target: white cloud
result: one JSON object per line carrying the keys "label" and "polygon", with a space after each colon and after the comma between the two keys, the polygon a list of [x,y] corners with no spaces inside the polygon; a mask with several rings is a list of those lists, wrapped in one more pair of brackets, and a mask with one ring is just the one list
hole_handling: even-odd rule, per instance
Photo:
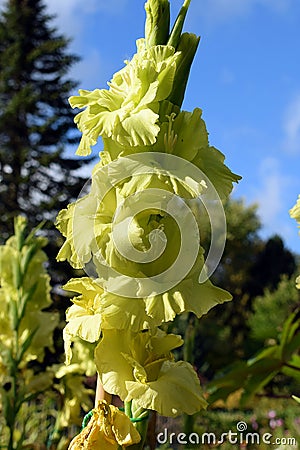
{"label": "white cloud", "polygon": [[122,13],[126,4],[127,4],[128,0],[44,0],[48,12],[57,16],[57,24],[59,28],[64,34],[73,35],[80,33],[85,25],[89,15],[101,12],[114,15]]}
{"label": "white cloud", "polygon": [[284,180],[280,171],[279,161],[277,159],[269,157],[262,160],[259,169],[259,179],[263,181],[257,190],[256,188],[255,200],[259,205],[259,213],[264,225],[269,226],[273,224],[281,211],[284,204],[283,198],[282,197]]}
{"label": "white cloud", "polygon": [[284,150],[290,153],[294,154],[300,152],[300,93],[298,93],[293,99],[286,109],[284,116],[283,124],[283,128],[285,133],[285,138],[283,144]]}
{"label": "white cloud", "polygon": [[290,191],[295,182],[293,178],[283,173],[280,160],[272,157],[267,157],[262,160],[258,168],[258,178],[262,182],[252,191],[253,197],[250,201],[258,204],[258,213],[263,226],[262,235],[265,237],[276,234],[281,235],[291,248],[295,248],[293,224],[290,219],[288,212],[290,205],[288,199],[290,195]]}
{"label": "white cloud", "polygon": [[50,12],[66,18],[69,17],[73,17],[76,15],[86,15],[102,12],[116,14],[121,14],[128,0],[61,0],[44,0],[47,7]]}
{"label": "white cloud", "polygon": [[[90,15],[101,12],[115,15],[117,14],[121,14],[129,0],[44,0],[48,13],[57,16],[56,23],[61,32],[71,36],[81,31],[82,27],[83,27],[84,17]],[[0,10],[7,2],[7,0],[0,0]]]}

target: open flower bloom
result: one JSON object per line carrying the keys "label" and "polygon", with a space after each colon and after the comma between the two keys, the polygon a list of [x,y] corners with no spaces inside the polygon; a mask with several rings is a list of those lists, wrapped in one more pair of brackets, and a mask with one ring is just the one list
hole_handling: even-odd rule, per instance
{"label": "open flower bloom", "polygon": [[[149,249],[149,234],[155,227],[164,231],[167,229],[165,221],[169,222],[168,226],[175,241],[179,235],[174,233],[175,227],[163,212],[163,204],[170,203],[168,193],[172,193],[187,202],[202,195],[210,184],[216,195],[223,199],[227,198],[232,189],[233,182],[238,181],[240,177],[232,173],[224,163],[224,155],[208,144],[208,136],[204,122],[201,118],[201,109],[195,109],[193,113],[184,112],[165,114],[155,146],[149,147],[138,147],[139,154],[146,160],[135,160],[133,147],[119,145],[111,139],[104,139],[104,150],[101,155],[102,161],[94,169],[90,194],[74,202],[58,214],[56,226],[67,239],[57,256],[58,260],[68,260],[74,268],[83,268],[99,250],[109,264],[114,263],[116,268],[123,265],[130,274],[148,276],[144,269],[149,272],[149,266],[133,264],[123,260],[121,255],[116,253],[112,241],[112,227],[116,212],[122,213],[122,220],[118,219],[118,229],[129,223],[129,208],[137,210],[135,203],[139,202],[140,207],[148,207],[148,212],[142,216],[145,223],[151,215],[151,231],[148,223],[146,231],[141,223],[141,215],[133,217],[129,231],[132,244],[140,251],[144,252]],[[159,157],[151,159],[147,154],[148,149],[155,151],[150,155],[164,155],[169,163],[174,165],[174,161],[169,162],[172,154],[175,158],[175,167],[169,171],[164,167],[160,167]],[[151,195],[152,189],[161,190],[162,197],[160,202]],[[192,178],[185,176],[191,166],[200,169]],[[155,265],[155,271],[162,269],[161,258]],[[156,246],[161,244],[161,239],[157,239],[155,244],[151,242],[154,252]],[[145,198],[147,188],[151,194]],[[119,159],[120,154],[128,156]],[[110,162],[108,168],[102,165]],[[185,216],[188,223],[191,216]],[[199,217],[199,225],[204,218]],[[167,253],[163,255],[165,262]],[[167,258],[171,258],[169,252]],[[97,257],[95,262],[99,264]]]}
{"label": "open flower bloom", "polygon": [[[298,227],[300,227],[300,195],[299,195],[296,203],[290,211],[290,216],[296,220],[298,224]],[[296,280],[296,286],[299,290],[300,288],[300,276],[298,276]]]}
{"label": "open flower bloom", "polygon": [[[57,257],[58,261],[67,259],[74,268],[83,268],[100,249],[104,258],[110,259],[110,264],[113,259],[123,261],[122,257],[115,252],[110,243],[113,224],[121,228],[131,220],[129,231],[133,244],[143,251],[149,244],[148,238],[155,225],[167,229],[167,225],[162,222],[165,218],[169,217],[168,210],[172,207],[171,194],[178,196],[184,200],[199,196],[206,188],[204,180],[193,180],[183,176],[182,181],[172,174],[158,168],[153,169],[150,165],[150,161],[148,157],[145,166],[132,158],[119,159],[105,171],[105,167],[101,170],[93,172],[92,185],[90,193],[75,202],[70,204],[67,209],[61,210],[57,218],[56,226],[66,238],[66,242],[62,247]],[[127,260],[126,269],[138,274],[142,272],[136,264],[129,266]],[[152,193],[154,189],[159,192],[159,196]],[[173,208],[177,208],[180,204],[175,204],[173,199]],[[137,216],[137,203],[141,213]],[[142,230],[145,222],[148,229]],[[172,235],[176,225],[172,225]],[[185,213],[184,218],[191,219]],[[184,167],[180,170],[184,173]],[[131,173],[136,170],[136,174]]]}
{"label": "open flower bloom", "polygon": [[80,294],[72,299],[73,304],[67,311],[66,318],[67,324],[64,330],[66,360],[69,364],[72,356],[71,343],[78,337],[85,341],[93,343],[99,341],[102,331],[112,329],[125,330],[129,328],[134,332],[146,329],[152,329],[161,323],[173,320],[176,315],[186,311],[193,311],[199,318],[213,307],[220,303],[231,300],[231,295],[226,291],[215,286],[208,280],[202,284],[198,282],[198,272],[197,265],[188,277],[167,292],[158,295],[154,295],[144,298],[129,298],[116,295],[105,291],[97,281],[87,277],[72,279],[65,285],[64,289]]}
{"label": "open flower bloom", "polygon": [[204,258],[201,252],[196,262],[189,274],[178,284],[167,291],[154,296],[150,296],[144,299],[145,305],[146,313],[156,321],[160,323],[170,321],[174,319],[176,315],[183,313],[185,311],[193,312],[199,318],[208,312],[213,307],[224,302],[230,301],[232,297],[230,293],[218,287],[214,286],[212,282],[208,279],[202,283],[199,282],[199,274],[204,265]]}
{"label": "open flower bloom", "polygon": [[141,146],[131,147],[126,145],[122,146],[115,141],[105,138],[103,140],[104,148],[100,155],[101,157],[100,166],[110,163],[121,156],[127,156],[138,153],[156,152],[160,152],[174,155],[182,159],[190,162],[200,169],[214,187],[222,200],[227,198],[232,190],[234,182],[238,182],[242,177],[232,172],[224,163],[225,157],[221,152],[209,144],[208,134],[204,120],[201,117],[203,111],[199,108],[195,108],[193,112],[181,111],[169,102],[163,100],[160,110],[160,130],[157,136],[156,142],[150,146]]}
{"label": "open flower bloom", "polygon": [[192,414],[206,407],[206,402],[203,397],[198,377],[190,364],[182,361],[175,362],[171,350],[182,345],[183,341],[180,336],[165,333],[158,329],[153,334],[147,330],[137,333],[133,333],[129,330],[104,330],[102,339],[95,350],[95,360],[104,389],[108,392],[119,396],[125,401],[133,401],[136,407],[156,410],[160,414],[173,417],[183,413]]}
{"label": "open flower bloom", "polygon": [[[137,331],[144,328],[143,322],[153,320],[155,325],[174,319],[175,315],[185,311],[192,311],[199,317],[217,304],[232,299],[228,293],[216,287],[208,280],[200,284],[197,279],[204,268],[203,250],[199,244],[199,231],[197,221],[187,202],[205,193],[207,188],[204,180],[187,176],[185,161],[180,159],[170,171],[156,165],[152,167],[150,157],[140,160],[133,156],[117,160],[111,165],[93,173],[91,192],[59,213],[56,225],[66,237],[66,241],[58,255],[59,260],[68,259],[75,268],[93,265],[95,281],[89,283],[88,293],[84,287],[73,290],[83,295],[75,301],[77,306],[69,309],[67,333],[74,335],[75,327],[77,335],[83,339],[95,341],[100,334],[100,322],[104,328],[114,327],[117,322],[117,328],[127,328],[129,316],[133,330]],[[91,307],[89,298],[92,294],[93,307]],[[67,289],[72,291],[72,286],[68,285]],[[77,288],[82,283],[78,279]],[[123,314],[127,309],[131,314]],[[93,325],[93,333],[88,329]]]}
{"label": "open flower bloom", "polygon": [[300,226],[300,195],[299,195],[296,203],[290,211],[290,216],[296,220],[299,226]]}
{"label": "open flower bloom", "polygon": [[74,341],[77,345],[78,338],[87,342],[94,343],[99,341],[102,329],[126,329],[130,328],[136,332],[142,329],[149,328],[153,328],[156,324],[152,318],[146,314],[144,302],[139,299],[130,299],[116,296],[111,293],[108,297],[100,284],[88,277],[76,278],[72,279],[64,286],[65,290],[78,293],[72,300],[74,304],[67,310],[66,317],[67,324],[63,331],[64,338],[65,352],[67,364],[73,363],[71,345]]}
{"label": "open flower bloom", "polygon": [[[177,156],[192,163],[202,171],[213,186],[222,200],[227,198],[233,187],[233,182],[238,182],[242,177],[233,173],[224,163],[225,157],[221,152],[210,145],[205,123],[202,117],[202,110],[196,107],[193,112],[181,111],[167,102],[162,102],[160,120],[161,121],[160,130],[155,143],[151,148],[140,147],[134,151],[148,151],[163,152]],[[114,149],[115,145],[109,140],[104,140],[104,153],[108,152],[113,160],[121,154],[121,148]],[[125,155],[133,153],[133,149],[124,148],[121,155]]]}
{"label": "open flower bloom", "polygon": [[101,400],[93,411],[93,415],[88,424],[81,432],[81,433],[72,440],[69,446],[69,450],[118,450],[120,445],[123,448],[139,442],[141,438],[138,432],[132,424],[127,416],[116,407],[112,405],[108,405],[105,400]]}
{"label": "open flower bloom", "polygon": [[182,111],[175,116],[172,126],[173,134],[178,137],[174,143],[172,153],[191,162],[202,171],[213,185],[221,199],[226,199],[232,190],[233,186],[233,182],[236,182],[242,178],[234,173],[224,164],[225,157],[220,151],[209,145],[208,138],[208,134],[206,128],[205,123],[201,117],[202,113],[201,108],[197,108],[192,112]]}
{"label": "open flower bloom", "polygon": [[160,45],[146,49],[144,40],[140,38],[137,42],[138,51],[125,67],[115,74],[109,84],[109,90],[104,90],[97,89],[93,91],[79,90],[79,96],[70,97],[70,103],[72,107],[87,108],[75,117],[75,121],[84,135],[77,151],[78,155],[86,155],[91,152],[90,146],[95,144],[99,136],[110,138],[122,145],[132,146],[153,144],[159,131],[159,127],[157,123],[159,116],[159,102],[168,97],[172,89],[176,66],[176,61],[179,55],[173,47]]}
{"label": "open flower bloom", "polygon": [[72,299],[74,304],[67,310],[66,317],[67,324],[63,331],[65,347],[66,362],[70,363],[72,355],[71,348],[71,344],[78,338],[88,342],[93,343],[99,339],[101,331],[101,316],[99,306],[100,302],[99,298],[102,292],[101,288],[89,278],[85,277],[75,279],[71,279],[64,287],[63,289],[79,293],[80,295]]}

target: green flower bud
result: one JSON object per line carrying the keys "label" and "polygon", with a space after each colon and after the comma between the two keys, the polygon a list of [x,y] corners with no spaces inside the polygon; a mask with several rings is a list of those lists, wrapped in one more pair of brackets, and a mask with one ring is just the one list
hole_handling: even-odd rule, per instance
{"label": "green flower bud", "polygon": [[167,43],[169,35],[170,19],[170,7],[169,0],[148,0],[145,5],[146,14],[145,31],[145,35],[146,47],[150,47],[156,45],[164,45]]}
{"label": "green flower bud", "polygon": [[172,29],[167,45],[173,46],[176,50],[180,41],[182,31],[187,11],[191,2],[191,0],[185,0],[183,5],[177,17]]}
{"label": "green flower bud", "polygon": [[177,50],[180,54],[179,60],[177,63],[176,71],[174,79],[173,88],[171,93],[167,100],[176,105],[181,107],[183,100],[192,62],[196,53],[200,39],[201,38],[192,33],[182,33]]}

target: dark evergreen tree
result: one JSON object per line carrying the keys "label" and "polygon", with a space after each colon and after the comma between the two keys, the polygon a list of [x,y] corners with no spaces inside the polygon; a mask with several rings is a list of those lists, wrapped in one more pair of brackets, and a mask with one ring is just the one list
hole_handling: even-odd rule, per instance
{"label": "dark evergreen tree", "polygon": [[69,68],[78,61],[78,57],[68,52],[69,40],[59,34],[51,24],[53,17],[48,15],[43,0],[8,0],[0,18],[0,196],[0,240],[4,241],[12,231],[13,222],[12,217],[21,213],[26,215],[31,225],[35,225],[46,218],[52,224],[57,212],[72,199],[76,198],[84,182],[83,178],[77,175],[77,171],[82,165],[82,161],[65,156],[66,145],[73,144],[79,139],[73,121],[74,115],[68,103],[68,98],[77,84],[68,77]]}
{"label": "dark evergreen tree", "polygon": [[247,289],[251,292],[252,296],[263,295],[266,286],[270,291],[274,291],[277,287],[283,274],[289,278],[293,275],[296,269],[296,263],[294,255],[286,248],[281,237],[276,235],[268,239],[261,251],[258,255],[257,259],[250,272],[250,279],[248,283]]}

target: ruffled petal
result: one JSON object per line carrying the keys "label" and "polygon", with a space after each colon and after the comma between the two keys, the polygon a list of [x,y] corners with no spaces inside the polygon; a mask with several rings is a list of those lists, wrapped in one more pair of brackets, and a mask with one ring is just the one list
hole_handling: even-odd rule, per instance
{"label": "ruffled petal", "polygon": [[134,400],[136,404],[145,409],[155,410],[160,414],[164,416],[175,417],[183,413],[191,415],[201,410],[206,408],[207,404],[203,396],[199,380],[196,373],[189,363],[181,361],[177,362],[165,361],[162,366],[157,380],[146,383],[134,381],[129,381],[125,382],[128,393],[126,401]]}

